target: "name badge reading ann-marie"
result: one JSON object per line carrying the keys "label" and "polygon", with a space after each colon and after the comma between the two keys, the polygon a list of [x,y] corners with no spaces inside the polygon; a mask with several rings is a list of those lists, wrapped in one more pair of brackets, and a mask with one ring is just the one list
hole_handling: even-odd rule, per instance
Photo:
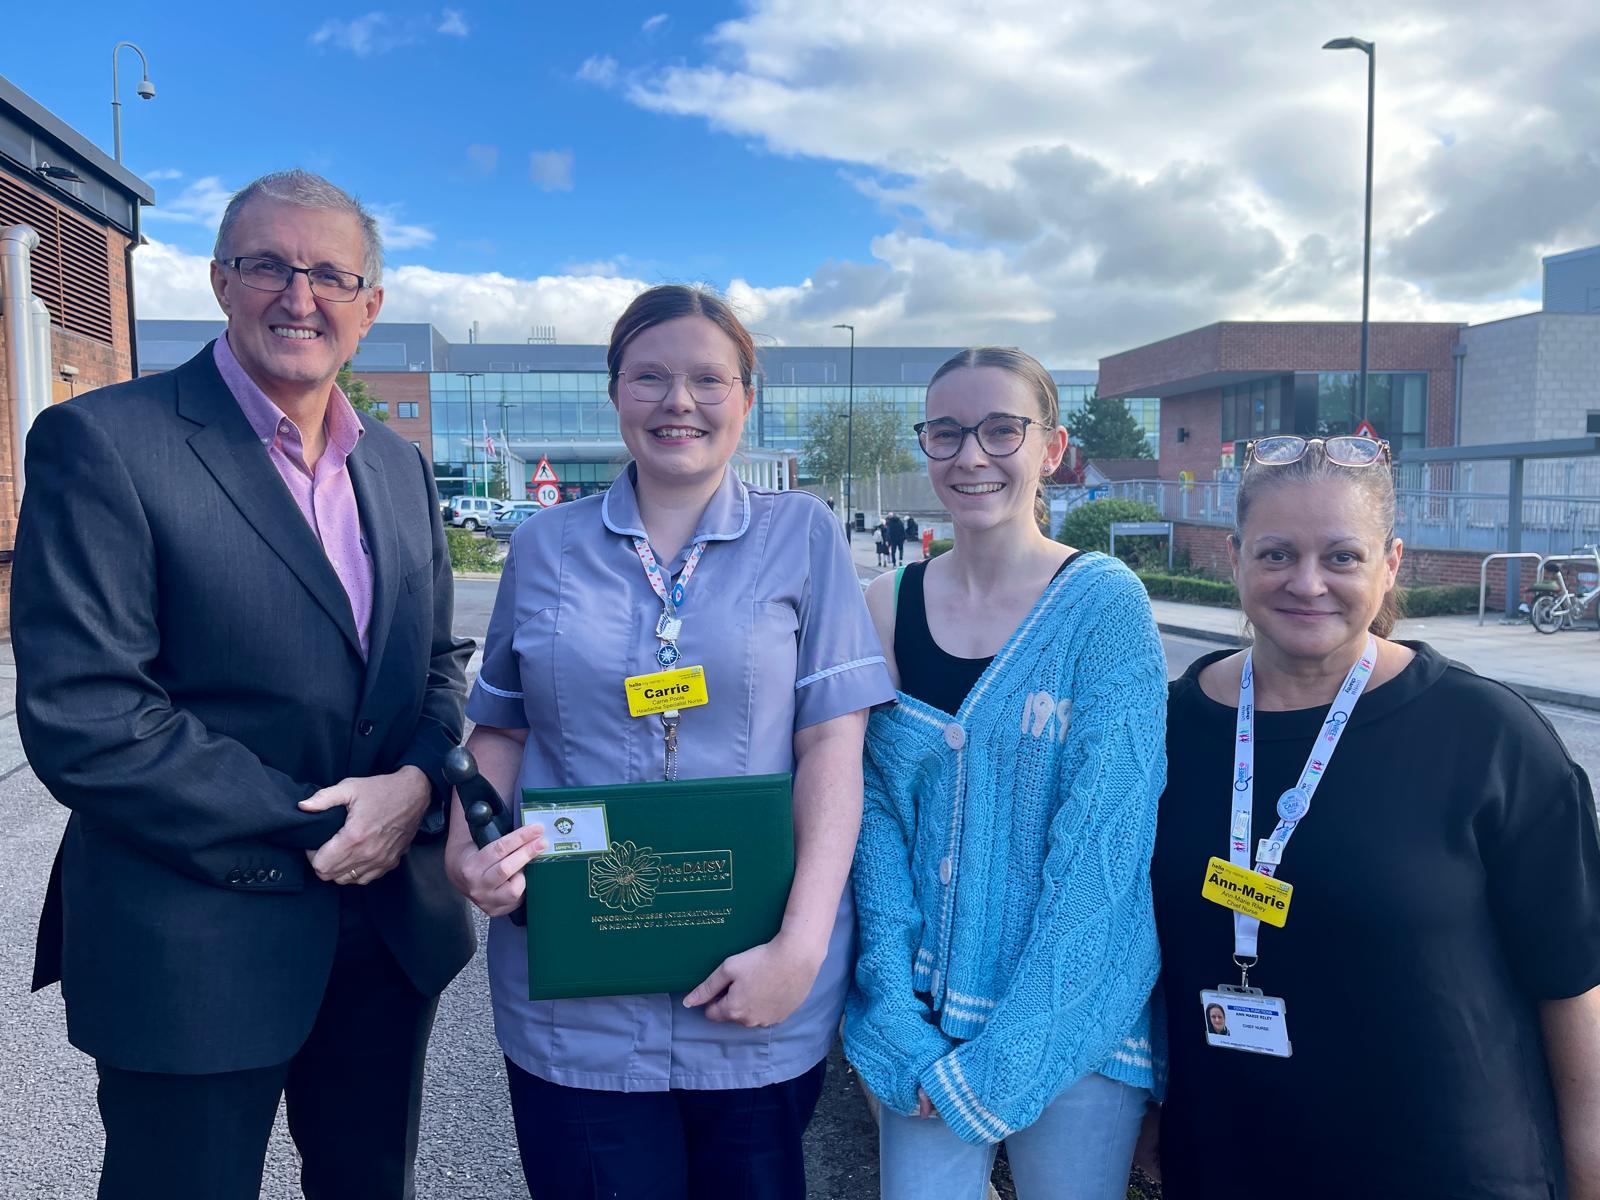
{"label": "name badge reading ann-marie", "polygon": [[1280,928],[1284,926],[1293,890],[1292,885],[1214,856],[1209,859],[1202,889],[1202,897],[1236,912]]}
{"label": "name badge reading ann-marie", "polygon": [[625,678],[625,686],[630,713],[634,718],[706,705],[709,701],[703,668],[699,665]]}

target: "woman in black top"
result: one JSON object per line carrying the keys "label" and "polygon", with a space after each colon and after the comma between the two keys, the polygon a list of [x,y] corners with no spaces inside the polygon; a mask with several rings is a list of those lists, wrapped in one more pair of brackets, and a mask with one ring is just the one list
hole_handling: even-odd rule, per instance
{"label": "woman in black top", "polygon": [[[1160,1163],[1167,1200],[1215,1196],[1589,1198],[1600,1194],[1600,846],[1590,784],[1541,715],[1511,690],[1444,659],[1425,644],[1388,641],[1401,545],[1393,535],[1394,495],[1385,446],[1367,439],[1265,438],[1253,448],[1241,481],[1231,553],[1243,608],[1256,633],[1250,657],[1253,717],[1240,718],[1246,652],[1209,654],[1170,687],[1167,775],[1152,871],[1162,955],[1170,1076],[1160,1123]],[[1260,869],[1263,850],[1269,869],[1294,888],[1283,928],[1261,923],[1252,954],[1227,909],[1200,896],[1212,856]],[[1235,1002],[1219,1036],[1207,1006]],[[1271,843],[1303,808],[1275,865]],[[1226,991],[1241,984],[1237,955],[1259,996]],[[1254,795],[1249,818],[1236,826],[1244,794]]]}

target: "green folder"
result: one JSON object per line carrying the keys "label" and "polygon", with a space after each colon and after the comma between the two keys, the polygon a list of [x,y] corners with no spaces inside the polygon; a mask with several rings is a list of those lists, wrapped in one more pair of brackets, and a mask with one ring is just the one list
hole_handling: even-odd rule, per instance
{"label": "green folder", "polygon": [[786,774],[560,789],[524,789],[523,823],[544,823],[550,849],[525,868],[530,1000],[690,991],[726,958],[770,940],[780,929],[794,872],[791,776]]}

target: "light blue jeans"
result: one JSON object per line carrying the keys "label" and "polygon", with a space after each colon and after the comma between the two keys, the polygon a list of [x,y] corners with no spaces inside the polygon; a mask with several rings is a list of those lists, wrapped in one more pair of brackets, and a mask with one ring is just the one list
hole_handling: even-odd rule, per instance
{"label": "light blue jeans", "polygon": [[[1121,1200],[1125,1195],[1133,1154],[1150,1092],[1090,1073],[1049,1103],[1035,1123],[1005,1139],[1008,1157],[1019,1200]],[[956,1136],[937,1115],[927,1119],[905,1116],[883,1108],[880,1112],[880,1156],[881,1196],[886,1200],[927,1200],[930,1196],[955,1200],[985,1200],[997,1146],[973,1145]]]}

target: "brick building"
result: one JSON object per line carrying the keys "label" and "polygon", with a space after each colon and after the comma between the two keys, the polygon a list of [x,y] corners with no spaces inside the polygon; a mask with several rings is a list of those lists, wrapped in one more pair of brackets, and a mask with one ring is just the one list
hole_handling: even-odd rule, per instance
{"label": "brick building", "polygon": [[[1113,397],[1152,396],[1160,398],[1158,478],[1175,480],[1185,470],[1198,479],[1212,479],[1220,467],[1233,465],[1247,440],[1270,433],[1331,434],[1353,431],[1363,417],[1358,411],[1359,323],[1220,322],[1100,360],[1100,393]],[[1370,330],[1367,420],[1398,449],[1451,445],[1456,443],[1455,350],[1463,326],[1452,323],[1374,323]]]}
{"label": "brick building", "polygon": [[[80,391],[127,380],[136,374],[135,316],[131,275],[132,253],[139,240],[139,208],[154,203],[153,189],[0,76],[0,230],[22,225],[38,234],[38,244],[28,255],[30,290],[48,310],[50,400],[57,403]],[[15,445],[13,418],[19,398],[11,394],[10,370],[0,372],[0,522],[0,633],[9,631],[10,563],[16,528],[21,447]],[[0,322],[0,356],[6,355],[6,322]]]}

